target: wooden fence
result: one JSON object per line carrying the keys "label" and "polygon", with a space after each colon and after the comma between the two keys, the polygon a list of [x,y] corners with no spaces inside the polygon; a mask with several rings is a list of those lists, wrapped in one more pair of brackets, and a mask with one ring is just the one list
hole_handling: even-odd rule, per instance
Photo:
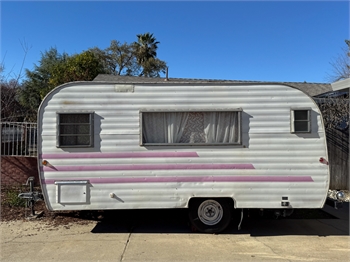
{"label": "wooden fence", "polygon": [[329,163],[330,167],[330,189],[336,189],[349,190],[349,134],[348,130],[346,131],[342,131],[335,129],[331,129],[326,132],[327,136],[328,158]]}

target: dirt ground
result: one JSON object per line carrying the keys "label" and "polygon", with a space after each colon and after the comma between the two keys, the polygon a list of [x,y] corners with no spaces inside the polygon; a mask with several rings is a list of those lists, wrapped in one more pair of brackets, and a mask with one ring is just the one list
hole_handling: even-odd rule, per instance
{"label": "dirt ground", "polygon": [[[42,221],[48,224],[52,224],[53,226],[60,225],[67,225],[73,223],[85,224],[94,221],[98,220],[99,213],[97,212],[76,211],[54,212],[49,211],[46,207],[44,201],[37,201],[34,205],[34,210],[36,214],[41,213],[35,220]],[[5,222],[23,220],[27,220],[31,217],[32,209],[25,204],[25,201],[22,203],[18,201],[14,201],[13,198],[14,194],[26,191],[19,188],[14,187],[10,188],[1,187],[1,210],[0,221]]]}

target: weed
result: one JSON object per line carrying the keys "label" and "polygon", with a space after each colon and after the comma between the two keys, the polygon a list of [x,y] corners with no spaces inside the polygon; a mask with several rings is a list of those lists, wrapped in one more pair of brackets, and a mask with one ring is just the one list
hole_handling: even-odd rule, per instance
{"label": "weed", "polygon": [[20,190],[12,188],[5,190],[4,195],[2,200],[3,204],[13,207],[24,207],[26,203],[26,200],[23,199],[18,197],[18,196],[21,191],[21,190]]}

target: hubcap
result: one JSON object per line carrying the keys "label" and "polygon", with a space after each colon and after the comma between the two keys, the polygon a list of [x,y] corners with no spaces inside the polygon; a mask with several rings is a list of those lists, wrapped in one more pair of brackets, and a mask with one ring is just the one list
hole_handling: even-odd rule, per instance
{"label": "hubcap", "polygon": [[215,225],[220,222],[223,216],[223,211],[222,207],[217,201],[213,200],[205,200],[207,201],[202,202],[198,209],[198,216],[201,222],[207,225]]}

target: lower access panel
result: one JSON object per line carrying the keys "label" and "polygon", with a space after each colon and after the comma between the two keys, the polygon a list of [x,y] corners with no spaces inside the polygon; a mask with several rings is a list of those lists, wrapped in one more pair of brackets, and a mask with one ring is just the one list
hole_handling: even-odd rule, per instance
{"label": "lower access panel", "polygon": [[89,181],[85,180],[83,181],[57,181],[55,182],[56,188],[56,199],[57,203],[64,204],[88,204],[90,199],[90,185]]}

